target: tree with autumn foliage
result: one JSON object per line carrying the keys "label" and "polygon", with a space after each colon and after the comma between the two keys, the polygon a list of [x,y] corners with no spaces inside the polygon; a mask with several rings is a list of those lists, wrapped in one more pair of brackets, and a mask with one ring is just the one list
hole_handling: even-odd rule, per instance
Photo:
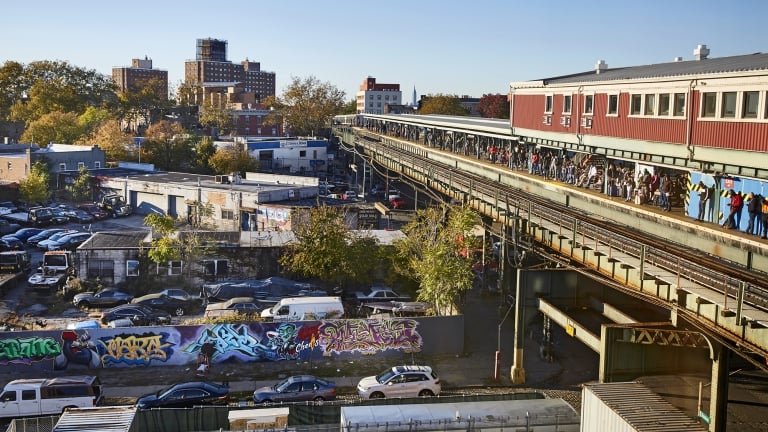
{"label": "tree with autumn foliage", "polygon": [[329,127],[332,118],[342,110],[346,103],[344,99],[346,93],[327,82],[322,82],[313,76],[305,78],[292,77],[291,82],[281,96],[271,96],[265,99],[264,105],[272,110],[272,114],[268,115],[265,120],[265,124],[274,125],[284,123],[286,127],[293,135],[302,136],[313,136],[320,133]]}
{"label": "tree with autumn foliage", "polygon": [[487,118],[509,119],[510,115],[510,106],[506,95],[498,94],[484,94],[480,99],[477,106],[478,111],[482,117]]}
{"label": "tree with autumn foliage", "polygon": [[459,96],[453,95],[435,94],[437,95],[428,95],[421,98],[419,105],[418,114],[423,115],[434,114],[460,116],[466,116],[470,114],[470,112],[460,104]]}
{"label": "tree with autumn foliage", "polygon": [[155,164],[158,169],[170,171],[187,171],[191,166],[194,159],[196,145],[200,138],[190,135],[177,123],[161,120],[148,127],[145,135],[147,139],[140,147],[142,162]]}
{"label": "tree with autumn foliage", "polygon": [[292,216],[292,229],[296,240],[286,246],[278,262],[289,272],[325,282],[329,286],[344,286],[352,282],[363,284],[371,284],[377,266],[380,262],[378,240],[367,233],[354,232],[346,225],[343,211],[336,207],[322,205],[308,209],[306,217]]}
{"label": "tree with autumn foliage", "polygon": [[457,206],[441,205],[418,210],[413,220],[404,226],[402,230],[407,237],[393,243],[397,251],[395,270],[402,275],[413,279],[419,283],[418,300],[433,304],[438,314],[447,315],[457,311],[461,299],[466,291],[472,288],[474,273],[472,267],[474,263],[465,257],[467,249],[474,249],[475,245],[467,244],[473,241],[472,230],[481,222],[479,215],[468,206]]}
{"label": "tree with autumn foliage", "polygon": [[247,150],[238,145],[234,145],[220,146],[208,160],[208,166],[213,169],[216,174],[223,174],[253,172],[258,170],[259,166],[258,161],[249,154]]}

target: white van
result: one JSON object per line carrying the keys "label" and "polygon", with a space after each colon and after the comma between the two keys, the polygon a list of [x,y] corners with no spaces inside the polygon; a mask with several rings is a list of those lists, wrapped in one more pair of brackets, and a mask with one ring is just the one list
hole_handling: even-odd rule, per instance
{"label": "white van", "polygon": [[271,319],[274,321],[292,321],[309,320],[331,318],[341,318],[345,314],[340,297],[293,297],[291,298],[284,298],[272,307],[262,311],[261,316],[266,319]]}
{"label": "white van", "polygon": [[42,378],[14,380],[6,384],[0,396],[0,417],[23,417],[56,414],[60,414],[67,408],[80,408],[97,406],[102,401],[102,389],[98,376],[66,376],[49,379]]}

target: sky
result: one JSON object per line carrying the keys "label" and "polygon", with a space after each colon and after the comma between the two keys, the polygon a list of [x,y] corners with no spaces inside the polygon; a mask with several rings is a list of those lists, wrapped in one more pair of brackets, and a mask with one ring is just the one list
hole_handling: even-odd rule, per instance
{"label": "sky", "polygon": [[151,58],[154,68],[168,71],[170,88],[183,81],[184,62],[195,59],[197,39],[213,38],[228,41],[227,60],[237,63],[246,60],[260,62],[262,70],[275,72],[279,96],[294,77],[303,79],[312,76],[345,92],[346,100],[354,99],[361,83],[370,75],[380,83],[400,84],[405,104],[411,102],[414,87],[419,95],[452,94],[479,97],[485,94],[507,93],[510,82],[526,81],[592,70],[597,60],[604,60],[610,68],[669,62],[678,56],[690,61],[697,44],[707,44],[712,58],[768,51],[768,32],[764,31],[768,2],[760,0],[688,0],[598,1],[440,0],[332,1],[288,0],[150,1],[144,0],[120,1],[3,0],[2,7],[0,62],[13,61],[25,64],[40,60],[59,60],[110,76],[113,67],[130,66],[132,58]]}

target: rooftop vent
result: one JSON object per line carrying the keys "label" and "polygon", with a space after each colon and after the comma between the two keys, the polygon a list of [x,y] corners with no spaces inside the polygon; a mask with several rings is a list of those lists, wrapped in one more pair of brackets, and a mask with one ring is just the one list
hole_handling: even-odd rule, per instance
{"label": "rooftop vent", "polygon": [[676,62],[682,62],[683,60],[683,58],[678,56],[679,57],[675,57],[673,61]]}
{"label": "rooftop vent", "polygon": [[597,74],[601,73],[603,71],[607,70],[608,66],[605,62],[604,60],[598,60],[598,61],[595,66],[595,70]]}
{"label": "rooftop vent", "polygon": [[700,44],[694,49],[693,53],[695,60],[702,60],[707,59],[708,55],[709,55],[710,51],[705,45]]}

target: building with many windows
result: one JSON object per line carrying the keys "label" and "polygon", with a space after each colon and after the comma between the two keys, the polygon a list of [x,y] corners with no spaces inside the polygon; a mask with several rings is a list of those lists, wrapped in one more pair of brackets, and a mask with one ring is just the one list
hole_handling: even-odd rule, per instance
{"label": "building with many windows", "polygon": [[[252,62],[247,59],[240,63],[233,63],[226,58],[227,42],[209,38],[197,40],[196,60],[185,62],[185,83],[194,87],[203,87],[207,89],[203,92],[195,94],[195,104],[202,105],[216,93],[219,97],[238,92],[223,92],[218,88],[241,87],[240,92],[253,95],[253,99],[258,103],[267,97],[275,95],[275,73],[261,70],[260,62]],[[243,102],[236,99],[234,102]]]}
{"label": "building with many windows", "polygon": [[402,94],[399,84],[386,84],[376,83],[376,78],[368,76],[361,84],[356,96],[357,107],[356,112],[358,113],[381,114],[386,113],[386,105],[400,105],[402,102]]}
{"label": "building with many windows", "polygon": [[123,92],[128,90],[137,91],[145,87],[151,81],[157,81],[156,92],[159,99],[164,100],[168,100],[168,72],[164,70],[154,69],[152,60],[146,57],[143,59],[133,58],[130,67],[113,67],[112,72],[112,78],[119,91]]}

